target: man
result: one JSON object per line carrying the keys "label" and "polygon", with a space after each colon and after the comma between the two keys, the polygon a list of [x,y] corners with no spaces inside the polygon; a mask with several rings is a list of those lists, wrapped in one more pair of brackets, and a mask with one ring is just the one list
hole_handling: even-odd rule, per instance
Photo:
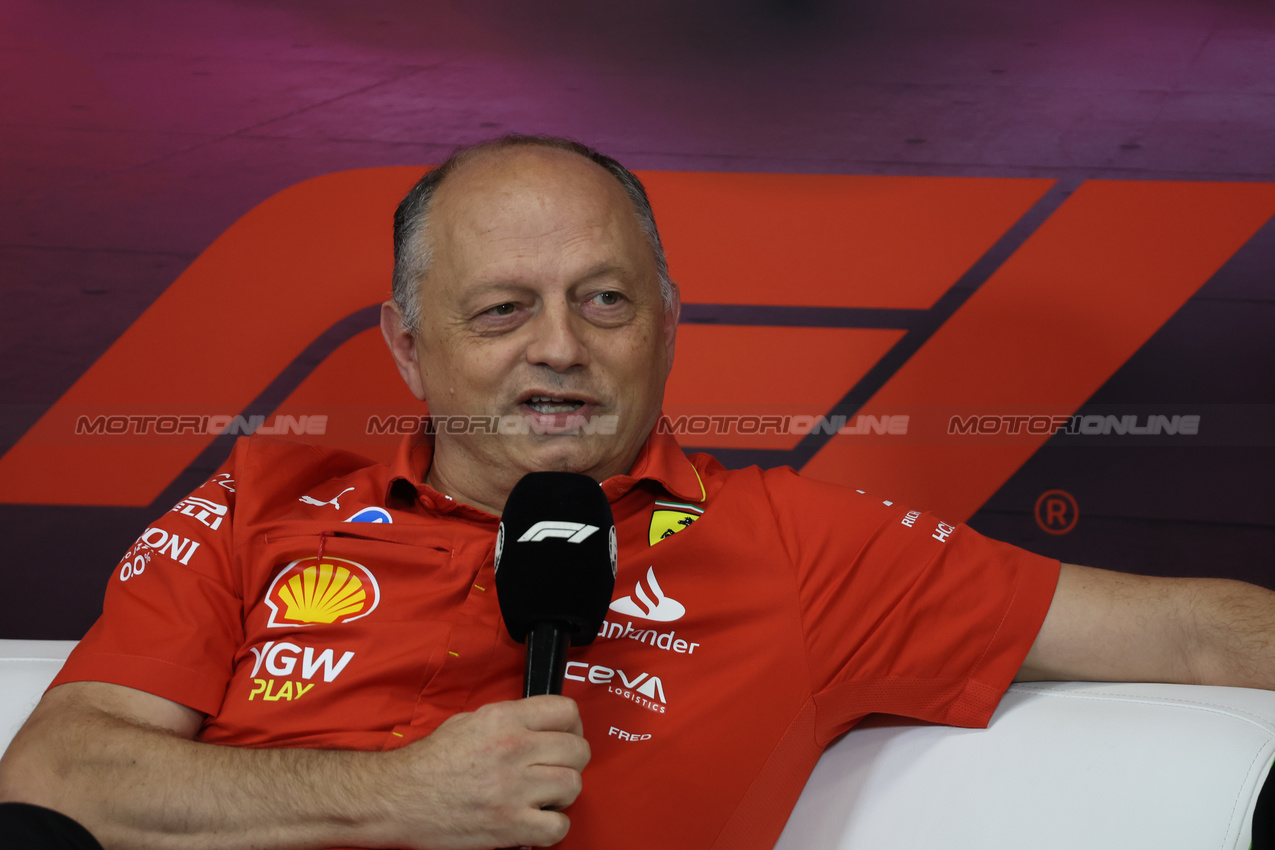
{"label": "man", "polygon": [[[396,300],[383,306],[382,329],[403,379],[438,420],[529,421],[525,434],[481,426],[406,444],[390,469],[348,454],[255,439],[241,441],[224,469],[145,532],[124,560],[144,567],[111,578],[104,612],[0,763],[0,793],[71,814],[108,846],[493,848],[523,845],[584,847],[753,848],[772,844],[822,746],[867,713],[880,711],[963,725],[984,725],[1011,678],[1129,679],[1267,686],[1275,685],[1275,596],[1239,582],[1149,579],[1056,564],[868,494],[803,480],[789,471],[726,471],[705,455],[690,459],[654,428],[673,355],[679,306],[641,185],[614,161],[562,140],[512,137],[457,154],[409,193],[396,216]],[[601,482],[616,517],[621,549],[616,600],[595,644],[572,651],[564,695],[518,700],[522,652],[502,630],[491,580],[496,519],[514,483],[531,470],[581,471]]]}

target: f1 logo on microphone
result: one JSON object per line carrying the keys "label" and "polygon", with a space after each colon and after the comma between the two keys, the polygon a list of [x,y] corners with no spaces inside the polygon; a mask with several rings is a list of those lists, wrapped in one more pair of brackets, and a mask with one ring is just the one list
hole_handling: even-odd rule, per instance
{"label": "f1 logo on microphone", "polygon": [[527,542],[536,542],[551,538],[565,538],[570,543],[580,543],[600,529],[596,526],[566,521],[539,521],[532,526],[518,539],[518,543]]}

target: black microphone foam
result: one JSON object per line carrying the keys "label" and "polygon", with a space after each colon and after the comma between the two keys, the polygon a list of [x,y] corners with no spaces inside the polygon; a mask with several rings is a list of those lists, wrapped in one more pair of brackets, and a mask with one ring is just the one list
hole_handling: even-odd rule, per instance
{"label": "black microphone foam", "polygon": [[616,531],[609,504],[598,483],[583,473],[536,472],[525,475],[512,490],[501,516],[495,554],[495,581],[501,613],[512,638],[525,643],[528,634],[537,624],[554,623],[570,634],[570,645],[590,644],[600,629],[613,595],[617,563]]}

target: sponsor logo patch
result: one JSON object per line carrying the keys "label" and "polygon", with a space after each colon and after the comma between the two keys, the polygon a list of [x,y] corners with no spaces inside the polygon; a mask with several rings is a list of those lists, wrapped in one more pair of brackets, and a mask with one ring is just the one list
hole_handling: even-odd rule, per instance
{"label": "sponsor logo patch", "polygon": [[362,565],[348,560],[326,557],[320,562],[315,556],[291,562],[275,577],[266,595],[266,603],[271,609],[268,627],[289,627],[352,622],[370,614],[379,604],[379,587],[371,571]]}
{"label": "sponsor logo patch", "polygon": [[235,492],[235,482],[228,473],[217,473],[202,486],[208,486],[212,484],[216,484],[230,492]]}
{"label": "sponsor logo patch", "polygon": [[207,526],[212,530],[217,530],[228,512],[227,506],[199,497],[190,496],[176,504],[170,511],[192,517]]}
{"label": "sponsor logo patch", "polygon": [[649,544],[653,545],[689,527],[703,514],[703,508],[693,504],[656,500],[649,528]]}
{"label": "sponsor logo patch", "polygon": [[605,685],[609,693],[636,703],[646,709],[659,714],[666,713],[667,702],[661,678],[642,672],[632,676],[621,670],[599,665],[590,665],[584,662],[574,661],[566,663],[565,679],[599,685]]}
{"label": "sponsor logo patch", "polygon": [[360,510],[345,520],[347,522],[356,522],[373,523],[392,524],[392,519],[387,510],[379,507],[368,507]]}
{"label": "sponsor logo patch", "polygon": [[631,620],[621,623],[604,620],[596,637],[603,639],[616,639],[625,638],[678,654],[693,654],[701,644],[676,637],[677,631],[660,632],[654,629],[636,628]]}
{"label": "sponsor logo patch", "polygon": [[637,582],[633,594],[613,601],[609,606],[610,610],[624,615],[661,622],[670,622],[681,618],[687,612],[683,604],[665,595],[656,579],[653,568],[649,566],[645,579]]}
{"label": "sponsor logo patch", "polygon": [[[247,700],[252,701],[259,697],[264,701],[292,701],[303,698],[315,685],[318,678],[328,684],[338,677],[355,655],[354,651],[344,651],[338,659],[333,649],[327,648],[320,651],[308,646],[303,647],[288,641],[268,641],[261,647],[249,647],[255,659],[251,674],[253,685]],[[264,664],[266,674],[274,678],[257,678]]]}
{"label": "sponsor logo patch", "polygon": [[332,498],[327,501],[321,501],[308,495],[301,496],[298,500],[306,504],[316,506],[332,506],[338,510],[340,510],[339,498],[347,493],[356,489],[355,487],[348,487]]}

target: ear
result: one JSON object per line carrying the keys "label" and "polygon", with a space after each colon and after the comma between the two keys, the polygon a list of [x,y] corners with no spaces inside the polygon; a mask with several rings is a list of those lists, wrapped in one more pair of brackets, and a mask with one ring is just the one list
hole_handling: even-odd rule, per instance
{"label": "ear", "polygon": [[664,323],[663,330],[664,339],[667,350],[668,369],[671,371],[674,355],[676,333],[681,311],[680,290],[675,282],[670,281],[672,288],[672,296],[671,301],[663,316]]}
{"label": "ear", "polygon": [[413,395],[419,400],[425,401],[425,389],[420,370],[415,336],[405,325],[397,307],[392,301],[386,301],[381,306],[380,325],[383,337],[389,348],[399,372]]}

